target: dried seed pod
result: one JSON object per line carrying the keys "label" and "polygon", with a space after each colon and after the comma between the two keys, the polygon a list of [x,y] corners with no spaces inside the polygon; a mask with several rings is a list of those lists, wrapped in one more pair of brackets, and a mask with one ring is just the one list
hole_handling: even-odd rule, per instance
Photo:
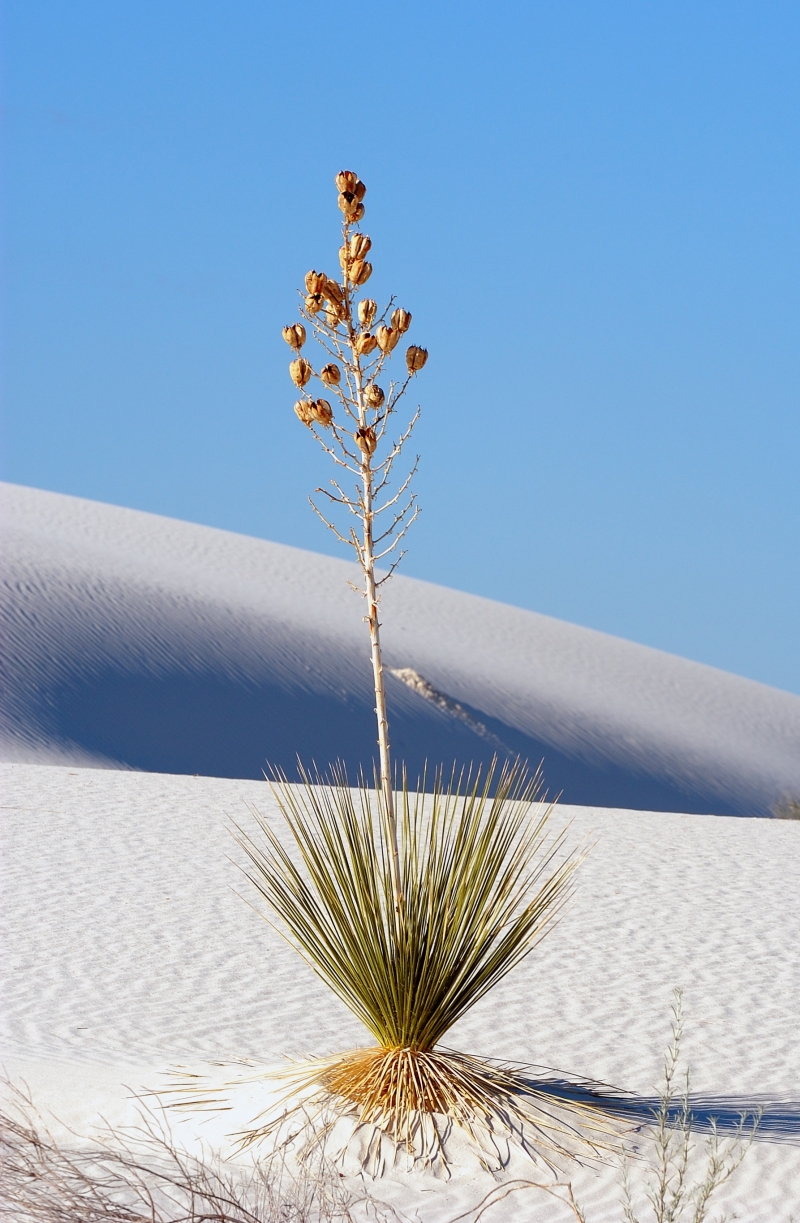
{"label": "dried seed pod", "polygon": [[356,260],[350,267],[348,272],[349,278],[354,286],[359,286],[364,284],[370,278],[372,271],[372,265],[368,262],[360,260]]}
{"label": "dried seed pod", "polygon": [[364,399],[367,405],[371,408],[380,408],[384,401],[385,397],[383,390],[377,384],[369,383],[364,390]]}
{"label": "dried seed pod", "polygon": [[302,423],[309,425],[312,419],[312,401],[300,399],[294,405],[294,411]]}
{"label": "dried seed pod", "polygon": [[284,340],[294,349],[299,351],[306,340],[306,331],[304,327],[301,323],[296,323],[283,328],[282,333]]}
{"label": "dried seed pod", "polygon": [[324,399],[319,399],[311,403],[311,412],[313,420],[320,424],[326,428],[330,428],[333,418],[333,413],[330,403]]}
{"label": "dried seed pod", "polygon": [[406,363],[410,374],[414,374],[423,368],[428,358],[428,350],[411,344],[407,350],[406,355]]}
{"label": "dried seed pod", "polygon": [[358,200],[361,201],[366,193],[366,186],[361,180],[357,180],[355,184],[351,189]]}
{"label": "dried seed pod", "polygon": [[367,331],[359,334],[356,338],[354,346],[359,355],[368,355],[374,351],[377,346],[377,341],[375,336]]}
{"label": "dried seed pod", "polygon": [[309,380],[312,374],[312,369],[310,363],[304,358],[300,357],[290,363],[289,368],[290,375],[295,385],[301,388],[305,386]]}
{"label": "dried seed pod", "polygon": [[312,270],[307,273],[305,277],[305,286],[308,294],[319,294],[324,292],[324,287],[327,280],[325,273]]}
{"label": "dried seed pod", "polygon": [[341,380],[341,372],[338,366],[334,362],[324,366],[320,373],[320,378],[325,385],[332,386],[338,386]]}
{"label": "dried seed pod", "polygon": [[351,216],[347,216],[347,220],[351,223],[359,223],[363,218],[365,214],[365,208],[363,203],[358,203]]}
{"label": "dried seed pod", "polygon": [[354,260],[363,260],[371,248],[371,240],[367,235],[361,234],[355,234],[351,236],[349,247],[350,257]]}
{"label": "dried seed pod", "polygon": [[321,293],[307,295],[305,299],[305,307],[308,313],[315,316],[322,308],[324,304],[324,299]]}
{"label": "dried seed pod", "polygon": [[399,308],[394,310],[391,316],[391,326],[401,334],[407,332],[410,327],[412,319],[412,315],[403,309]]}
{"label": "dried seed pod", "polygon": [[354,192],[359,180],[355,172],[347,170],[343,170],[338,173],[335,178],[335,184],[339,193],[350,192]]}
{"label": "dried seed pod", "polygon": [[381,324],[376,330],[375,333],[378,345],[384,354],[390,353],[398,343],[400,336],[399,331]]}
{"label": "dried seed pod", "polygon": [[391,329],[382,324],[377,327],[375,334],[377,342],[384,354],[390,351],[389,343],[390,339]]}
{"label": "dried seed pod", "polygon": [[339,259],[340,265],[343,271],[347,269],[349,258],[348,246],[344,245],[339,250]]}
{"label": "dried seed pod", "polygon": [[377,441],[374,429],[369,426],[358,428],[354,436],[357,445],[366,458],[370,458],[376,449]]}
{"label": "dried seed pod", "polygon": [[348,222],[353,222],[355,219],[355,215],[359,207],[363,207],[359,203],[354,194],[350,191],[346,191],[339,194],[337,204]]}
{"label": "dried seed pod", "polygon": [[326,307],[325,314],[325,321],[330,328],[335,329],[341,321],[344,313],[343,307],[335,302],[329,302]]}
{"label": "dried seed pod", "polygon": [[358,303],[358,317],[361,324],[369,329],[376,316],[377,312],[377,303],[371,299],[365,299]]}
{"label": "dried seed pod", "polygon": [[323,295],[331,302],[335,303],[337,306],[342,304],[343,300],[343,292],[341,286],[335,281],[330,279],[326,279],[324,287],[322,291]]}

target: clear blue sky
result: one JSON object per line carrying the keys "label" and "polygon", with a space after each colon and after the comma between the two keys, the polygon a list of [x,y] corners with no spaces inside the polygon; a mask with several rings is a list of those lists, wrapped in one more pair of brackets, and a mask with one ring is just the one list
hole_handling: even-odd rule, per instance
{"label": "clear blue sky", "polygon": [[333,174],[352,166],[368,184],[366,228],[374,240],[375,290],[394,293],[415,314],[411,338],[430,347],[431,359],[419,382],[420,517],[403,571],[631,638],[800,693],[800,323],[799,197],[800,5],[766,0],[506,3],[294,4],[225,0],[7,0],[3,12],[5,230],[3,478],[17,482],[131,506],[337,554],[340,548],[311,514],[304,498],[328,473],[295,416],[281,326],[294,317],[295,290],[310,266],[335,269],[338,235]]}

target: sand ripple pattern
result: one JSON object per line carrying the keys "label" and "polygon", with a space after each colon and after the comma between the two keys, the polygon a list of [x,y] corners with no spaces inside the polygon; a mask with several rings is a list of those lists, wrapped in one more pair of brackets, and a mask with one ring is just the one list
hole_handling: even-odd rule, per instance
{"label": "sand ripple pattern", "polygon": [[[59,1079],[105,1107],[138,1067],[245,1057],[274,1063],[285,1054],[322,1053],[365,1042],[365,1032],[237,892],[248,894],[226,826],[231,819],[247,822],[250,803],[280,822],[265,783],[23,764],[0,765],[2,808],[2,1054],[46,1090]],[[791,1127],[800,1114],[800,956],[800,893],[796,885],[800,827],[790,822],[566,807],[555,820],[571,818],[575,841],[587,836],[597,843],[580,873],[576,899],[553,933],[531,957],[452,1031],[451,1044],[468,1051],[527,1061],[606,1081],[648,1097],[659,1078],[673,986],[683,986],[687,1022],[684,1048],[693,1068],[693,1091],[699,1096],[769,1104],[776,1122],[749,1158],[745,1180],[752,1223],[789,1219],[789,1203],[800,1202],[800,1135]],[[581,1183],[598,1220],[618,1218],[616,1189],[586,1173]],[[537,1203],[537,1221],[564,1217]],[[498,1219],[522,1218],[510,1207]]]}

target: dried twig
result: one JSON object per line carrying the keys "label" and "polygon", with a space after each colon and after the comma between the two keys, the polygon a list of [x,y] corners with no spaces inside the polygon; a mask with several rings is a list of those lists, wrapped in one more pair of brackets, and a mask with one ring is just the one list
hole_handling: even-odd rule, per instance
{"label": "dried twig", "polygon": [[0,1115],[0,1215],[6,1223],[353,1223],[354,1218],[400,1219],[396,1212],[363,1194],[351,1193],[321,1153],[313,1163],[291,1168],[283,1153],[249,1167],[226,1164],[220,1159],[194,1157],[179,1148],[163,1115],[141,1103],[139,1125],[123,1129],[109,1128],[102,1138],[89,1143],[75,1135],[69,1143],[54,1139],[34,1105],[28,1092],[5,1082],[2,1087],[10,1104]]}

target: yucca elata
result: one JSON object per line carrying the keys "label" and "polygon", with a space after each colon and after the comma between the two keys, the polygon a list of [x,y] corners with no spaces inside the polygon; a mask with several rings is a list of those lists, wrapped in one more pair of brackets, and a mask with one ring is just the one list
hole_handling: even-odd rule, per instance
{"label": "yucca elata", "polygon": [[269,906],[280,931],[371,1033],[376,1045],[294,1065],[280,1076],[286,1081],[286,1097],[241,1137],[245,1145],[299,1126],[325,1133],[338,1118],[349,1117],[363,1137],[365,1162],[377,1169],[399,1151],[422,1163],[448,1165],[444,1139],[454,1124],[467,1135],[487,1166],[502,1165],[501,1147],[512,1141],[545,1161],[587,1145],[575,1125],[577,1118],[599,1138],[595,1110],[563,1099],[519,1069],[442,1048],[440,1043],[454,1024],[528,954],[550,927],[566,899],[578,857],[565,853],[564,834],[548,836],[549,807],[538,801],[540,781],[517,762],[472,778],[452,775],[446,787],[439,772],[428,795],[424,783],[411,793],[404,783],[398,801],[399,883],[404,904],[397,910],[387,811],[380,785],[351,788],[342,765],[333,767],[327,777],[302,772],[302,785],[291,785],[283,773],[273,772],[272,786],[297,852],[290,855],[268,822],[254,810],[261,835],[258,839],[237,828],[237,837],[249,860],[247,875]]}
{"label": "yucca elata", "polygon": [[[250,864],[248,874],[294,947],[362,1022],[378,1044],[293,1067],[287,1074],[286,1111],[272,1114],[242,1137],[250,1143],[301,1117],[309,1126],[347,1115],[376,1136],[364,1157],[374,1165],[383,1141],[426,1162],[447,1161],[443,1137],[454,1123],[467,1134],[488,1162],[498,1159],[498,1145],[516,1138],[526,1150],[546,1155],[569,1150],[577,1132],[548,1091],[513,1068],[443,1049],[439,1043],[455,1023],[527,954],[551,924],[565,899],[577,859],[563,854],[563,837],[546,837],[547,809],[536,806],[540,782],[517,763],[472,779],[454,775],[446,787],[439,773],[428,797],[424,780],[412,796],[404,780],[399,820],[392,780],[378,612],[379,591],[399,560],[378,580],[374,565],[395,550],[417,513],[411,485],[416,461],[395,492],[389,486],[393,466],[417,420],[418,410],[395,440],[387,440],[387,427],[410,380],[428,359],[425,348],[407,347],[405,376],[384,390],[377,381],[412,319],[391,301],[381,313],[374,299],[356,300],[356,290],[369,279],[371,239],[356,228],[363,217],[365,186],[352,171],[342,171],[336,179],[343,220],[340,282],[317,270],[307,273],[301,314],[330,359],[317,372],[301,353],[308,335],[304,323],[287,324],[282,335],[293,351],[289,376],[303,392],[294,409],[340,469],[356,478],[353,493],[333,479],[331,491],[317,490],[359,522],[347,534],[312,505],[340,540],[353,546],[363,573],[376,702],[380,764],[373,789],[363,779],[354,793],[341,765],[324,777],[302,772],[299,788],[275,771],[271,783],[299,855],[294,859],[256,812],[263,840],[237,833]],[[337,404],[305,390],[317,377]],[[387,528],[375,528],[377,517],[389,512]]]}

